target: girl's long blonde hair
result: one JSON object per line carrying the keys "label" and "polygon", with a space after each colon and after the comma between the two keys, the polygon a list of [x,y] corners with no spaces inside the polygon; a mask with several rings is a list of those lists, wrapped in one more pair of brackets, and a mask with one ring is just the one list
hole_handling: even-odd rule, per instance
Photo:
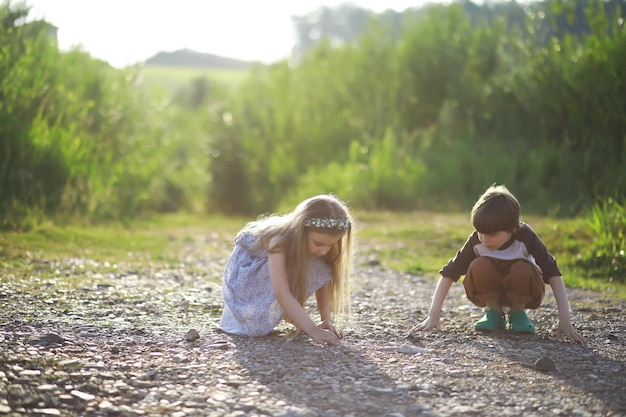
{"label": "girl's long blonde hair", "polygon": [[[310,230],[322,233],[343,236],[330,249],[323,258],[331,268],[332,276],[329,287],[331,312],[334,320],[347,320],[350,313],[350,282],[353,272],[354,251],[356,247],[355,228],[354,220],[346,204],[332,194],[314,196],[303,201],[291,213],[281,215],[274,214],[249,223],[240,231],[237,237],[245,233],[259,236],[254,246],[244,248],[251,251],[263,248],[269,252],[283,251],[286,259],[286,266],[291,292],[303,307],[306,301],[307,277],[309,256],[306,231]],[[304,226],[310,219],[334,219],[349,222],[350,227],[343,228]]]}

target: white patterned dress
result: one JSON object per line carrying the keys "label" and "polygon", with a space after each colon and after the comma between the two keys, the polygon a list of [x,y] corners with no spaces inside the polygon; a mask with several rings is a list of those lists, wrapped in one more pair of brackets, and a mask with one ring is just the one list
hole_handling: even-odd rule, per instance
{"label": "white patterned dress", "polygon": [[[219,328],[228,333],[250,336],[264,336],[270,333],[283,319],[284,311],[275,297],[269,274],[268,252],[262,249],[250,253],[242,247],[240,241],[251,247],[257,237],[250,234],[243,234],[239,239],[235,240],[235,246],[226,265],[223,278],[223,288],[224,306]],[[331,269],[325,261],[319,258],[311,258],[308,270],[307,297],[330,281],[332,277]]]}

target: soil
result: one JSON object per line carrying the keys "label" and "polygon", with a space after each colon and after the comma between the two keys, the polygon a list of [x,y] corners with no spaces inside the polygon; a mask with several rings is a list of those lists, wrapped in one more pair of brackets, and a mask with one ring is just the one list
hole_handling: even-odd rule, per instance
{"label": "soil", "polygon": [[203,237],[185,240],[177,262],[146,260],[139,267],[80,259],[30,259],[30,273],[17,277],[10,269],[0,270],[0,416],[281,416],[285,417],[308,416],[626,416],[626,303],[607,294],[569,289],[573,322],[589,344],[577,344],[554,338],[558,318],[556,304],[549,289],[541,309],[528,311],[538,330],[535,335],[520,335],[504,330],[489,334],[477,334],[471,325],[483,312],[466,300],[461,284],[454,284],[444,306],[442,332],[410,333],[411,328],[425,317],[435,283],[432,279],[390,271],[372,261],[359,266],[352,291],[352,314],[341,346],[324,348],[315,344],[305,335],[289,340],[290,325],[282,324],[272,335],[258,339],[229,335],[216,330],[221,311],[221,271],[230,248],[228,239]]}

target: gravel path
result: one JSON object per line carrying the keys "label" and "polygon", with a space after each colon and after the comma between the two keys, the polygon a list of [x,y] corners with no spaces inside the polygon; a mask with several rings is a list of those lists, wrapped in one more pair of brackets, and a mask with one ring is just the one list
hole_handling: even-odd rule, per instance
{"label": "gravel path", "polygon": [[287,342],[285,324],[274,335],[256,339],[227,335],[215,330],[221,311],[221,269],[230,248],[228,240],[214,237],[185,241],[180,261],[173,266],[147,260],[139,267],[103,264],[86,259],[31,260],[31,273],[16,278],[9,270],[0,271],[0,416],[282,416],[286,417],[307,416],[626,416],[626,303],[597,293],[569,290],[575,325],[590,343],[584,346],[552,339],[557,315],[556,304],[549,289],[542,309],[528,312],[539,328],[536,335],[515,335],[505,331],[489,335],[475,334],[471,325],[482,313],[465,299],[461,284],[454,285],[446,302],[442,332],[409,335],[410,328],[426,316],[434,281],[365,265],[360,267],[353,291],[353,316],[341,347],[320,348],[304,336]]}

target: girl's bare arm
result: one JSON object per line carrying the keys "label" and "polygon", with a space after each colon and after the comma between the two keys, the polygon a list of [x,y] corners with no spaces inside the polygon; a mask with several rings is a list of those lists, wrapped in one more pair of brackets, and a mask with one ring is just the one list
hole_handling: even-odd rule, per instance
{"label": "girl's bare arm", "polygon": [[291,292],[287,275],[285,259],[285,255],[281,252],[269,253],[269,267],[270,277],[276,298],[288,317],[292,320],[294,324],[316,341],[321,344],[339,344],[339,338],[333,332],[318,327],[308,315],[305,310]]}
{"label": "girl's bare arm", "polygon": [[318,308],[320,314],[320,318],[322,322],[318,327],[329,330],[335,333],[339,338],[343,337],[342,333],[338,330],[337,330],[332,322],[330,314],[330,297],[328,283],[316,291],[316,297]]}

